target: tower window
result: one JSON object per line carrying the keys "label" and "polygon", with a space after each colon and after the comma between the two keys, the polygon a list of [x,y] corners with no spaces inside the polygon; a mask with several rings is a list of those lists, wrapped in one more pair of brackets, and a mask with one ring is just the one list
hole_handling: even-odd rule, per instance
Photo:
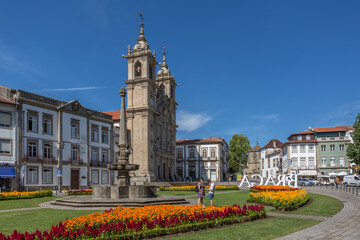
{"label": "tower window", "polygon": [[149,65],[149,78],[152,79],[153,77],[153,69],[152,65]]}
{"label": "tower window", "polygon": [[135,77],[141,77],[141,63],[140,62],[136,62],[135,67]]}

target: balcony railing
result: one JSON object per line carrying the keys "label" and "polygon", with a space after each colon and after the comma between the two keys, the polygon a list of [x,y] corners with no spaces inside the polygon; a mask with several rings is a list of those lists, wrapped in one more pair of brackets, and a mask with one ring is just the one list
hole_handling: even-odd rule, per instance
{"label": "balcony railing", "polygon": [[53,157],[47,158],[35,157],[24,155],[22,161],[23,159],[23,163],[32,163],[49,164],[55,164],[53,165],[57,164],[57,160]]}
{"label": "balcony railing", "polygon": [[69,158],[68,161],[65,161],[62,163],[74,166],[82,166],[86,164],[84,162],[83,159],[75,159]]}
{"label": "balcony railing", "polygon": [[110,162],[106,162],[96,161],[92,160],[90,163],[90,166],[93,167],[107,167],[107,164],[110,164]]}

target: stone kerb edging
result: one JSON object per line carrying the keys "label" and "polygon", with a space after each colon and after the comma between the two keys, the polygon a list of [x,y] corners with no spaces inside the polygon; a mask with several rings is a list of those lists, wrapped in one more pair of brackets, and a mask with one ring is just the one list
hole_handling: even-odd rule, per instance
{"label": "stone kerb edging", "polygon": [[360,199],[358,196],[329,188],[319,188],[307,187],[306,190],[311,193],[317,193],[329,196],[338,199],[344,203],[344,207],[339,213],[334,216],[323,222],[306,229],[275,239],[340,239],[359,239],[360,233],[359,223],[360,215]]}

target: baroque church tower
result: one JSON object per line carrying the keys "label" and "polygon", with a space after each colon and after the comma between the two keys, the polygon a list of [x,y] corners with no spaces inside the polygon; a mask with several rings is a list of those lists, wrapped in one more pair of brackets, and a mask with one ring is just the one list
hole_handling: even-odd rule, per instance
{"label": "baroque church tower", "polygon": [[124,56],[128,62],[128,78],[125,82],[127,86],[127,124],[130,134],[131,145],[133,150],[129,160],[130,164],[136,164],[140,165],[139,170],[135,172],[135,176],[132,176],[132,180],[138,184],[148,181],[168,181],[175,180],[175,170],[176,166],[175,157],[176,131],[176,114],[175,89],[176,85],[174,77],[171,74],[166,61],[165,52],[161,67],[156,77],[156,66],[160,64],[156,62],[155,51],[152,53],[144,34],[144,26],[142,22],[139,36],[133,50],[129,44],[128,55]]}

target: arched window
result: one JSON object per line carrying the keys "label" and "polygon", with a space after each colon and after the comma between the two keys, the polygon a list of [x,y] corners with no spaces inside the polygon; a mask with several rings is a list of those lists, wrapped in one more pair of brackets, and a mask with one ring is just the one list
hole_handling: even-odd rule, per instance
{"label": "arched window", "polygon": [[202,149],[202,156],[203,160],[205,158],[207,158],[207,149],[203,148],[205,149]]}
{"label": "arched window", "polygon": [[135,63],[135,77],[141,77],[141,64],[139,61]]}
{"label": "arched window", "polygon": [[215,148],[211,148],[211,158],[215,158],[216,152]]}

